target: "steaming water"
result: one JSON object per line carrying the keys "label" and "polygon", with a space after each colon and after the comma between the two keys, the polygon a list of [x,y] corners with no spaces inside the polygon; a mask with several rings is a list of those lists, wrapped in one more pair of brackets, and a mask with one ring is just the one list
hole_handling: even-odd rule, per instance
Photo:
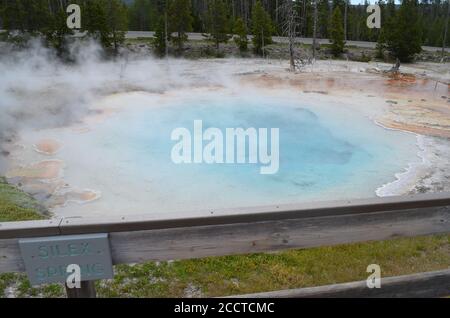
{"label": "steaming water", "polygon": [[[393,181],[395,173],[403,170],[417,155],[416,138],[411,134],[388,130],[376,125],[369,119],[356,112],[328,103],[319,102],[312,104],[291,98],[276,98],[268,96],[241,96],[208,94],[179,98],[173,98],[160,103],[152,94],[125,94],[114,97],[109,103],[122,107],[122,111],[102,122],[91,126],[92,130],[86,133],[76,133],[70,129],[48,130],[33,134],[35,138],[55,137],[65,146],[55,156],[65,162],[64,181],[73,186],[101,191],[101,198],[87,204],[70,203],[54,210],[57,214],[68,215],[165,213],[179,211],[265,205],[373,197],[377,188],[386,183]],[[248,164],[174,164],[171,159],[171,149],[176,142],[170,140],[171,130],[182,126],[193,132],[193,122],[198,119],[203,120],[203,130],[209,127],[226,128],[280,128],[280,167],[278,173],[271,175],[261,175],[259,171],[260,165]]]}

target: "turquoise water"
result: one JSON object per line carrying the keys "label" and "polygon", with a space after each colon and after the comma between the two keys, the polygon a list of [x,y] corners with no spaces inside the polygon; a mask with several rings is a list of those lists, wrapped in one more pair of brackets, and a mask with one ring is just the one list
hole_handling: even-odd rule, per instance
{"label": "turquoise water", "polygon": [[[123,111],[100,124],[87,134],[61,133],[59,138],[65,145],[59,155],[66,163],[65,178],[72,184],[101,191],[102,198],[85,206],[87,210],[97,212],[104,211],[135,214],[144,213],[276,204],[374,197],[376,189],[384,184],[395,180],[394,174],[404,169],[417,153],[416,138],[411,134],[388,130],[376,125],[369,119],[351,110],[328,104],[306,104],[300,100],[263,97],[223,96],[219,98],[209,95],[202,98],[196,97],[175,100],[160,107],[146,107],[146,96],[141,99],[142,106]],[[203,129],[211,127],[220,128],[223,132],[227,128],[279,128],[280,138],[280,159],[278,173],[270,175],[261,175],[259,164],[174,164],[171,159],[171,150],[176,142],[169,139],[174,128],[185,127],[192,132],[194,120],[203,120]],[[69,206],[62,209],[68,210],[81,208]],[[154,103],[149,96],[148,103]]]}

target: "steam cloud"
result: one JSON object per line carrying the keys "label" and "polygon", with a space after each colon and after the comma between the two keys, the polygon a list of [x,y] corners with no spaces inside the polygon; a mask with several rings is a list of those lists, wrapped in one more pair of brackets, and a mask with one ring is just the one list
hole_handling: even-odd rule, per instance
{"label": "steam cloud", "polygon": [[184,87],[192,85],[222,85],[230,80],[225,74],[224,70],[219,69],[211,74],[195,68],[194,64],[184,60],[165,60],[153,59],[150,55],[129,57],[125,51],[120,58],[113,60],[104,60],[101,47],[93,41],[83,40],[75,41],[70,48],[72,63],[63,63],[56,57],[55,52],[42,46],[41,42],[35,39],[29,42],[26,49],[18,50],[6,43],[0,43],[0,174],[4,167],[6,152],[3,145],[12,139],[20,129],[53,127],[63,125],[76,120],[87,113],[89,103],[101,96],[117,92],[140,90],[141,91],[162,92],[169,88]]}

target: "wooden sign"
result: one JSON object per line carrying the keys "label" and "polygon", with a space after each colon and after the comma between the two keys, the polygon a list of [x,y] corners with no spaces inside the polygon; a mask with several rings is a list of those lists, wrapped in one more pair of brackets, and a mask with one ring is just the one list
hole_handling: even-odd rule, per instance
{"label": "wooden sign", "polygon": [[28,277],[32,285],[37,285],[47,283],[66,282],[67,278],[73,272],[67,272],[68,266],[73,264],[79,266],[80,281],[86,281],[102,279],[108,279],[113,277],[113,273],[111,256],[108,238],[108,234],[90,234],[86,235],[58,236],[24,239],[19,239],[19,244]]}

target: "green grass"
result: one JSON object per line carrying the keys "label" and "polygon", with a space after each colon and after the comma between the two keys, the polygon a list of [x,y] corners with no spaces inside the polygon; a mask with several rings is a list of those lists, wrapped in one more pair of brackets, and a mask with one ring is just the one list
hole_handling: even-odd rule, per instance
{"label": "green grass", "polygon": [[[46,217],[45,209],[36,202],[32,197],[6,182],[4,178],[0,177],[0,222],[35,220],[45,219]],[[40,288],[32,288],[29,284],[28,280],[24,274],[7,273],[5,274],[0,274],[0,297],[5,296],[7,289],[14,289],[17,296],[44,296],[51,297],[59,295],[63,295],[63,288],[59,285],[51,285]]]}
{"label": "green grass", "polygon": [[[331,284],[367,279],[366,267],[371,263],[380,264],[383,277],[401,275],[449,268],[450,260],[450,235],[411,238],[402,238],[388,241],[361,243],[272,253],[219,257],[158,263],[152,262],[136,265],[123,265],[115,266],[115,279],[97,282],[98,297],[175,297],[198,296],[220,296]],[[13,221],[45,218],[37,210],[39,206],[31,197],[0,179],[0,221]],[[24,274],[9,273],[0,275],[0,297],[13,295],[17,297],[65,297],[63,285],[55,284],[32,287]]]}
{"label": "green grass", "polygon": [[371,263],[380,264],[383,276],[392,276],[444,269],[450,264],[450,235],[397,239],[388,241],[354,244],[289,251],[273,254],[258,254],[209,258],[159,263],[150,263],[132,266],[116,266],[116,274],[114,280],[104,281],[98,284],[97,288],[100,296],[107,297],[156,297],[221,296],[332,284],[367,279],[366,267]]}
{"label": "green grass", "polygon": [[4,178],[0,177],[0,222],[32,220],[42,219],[45,218],[44,214],[44,209],[30,196],[13,186],[7,183]]}
{"label": "green grass", "polygon": [[125,40],[124,44],[146,44],[151,45],[153,41],[153,38],[145,38],[139,37],[137,38],[130,38]]}

